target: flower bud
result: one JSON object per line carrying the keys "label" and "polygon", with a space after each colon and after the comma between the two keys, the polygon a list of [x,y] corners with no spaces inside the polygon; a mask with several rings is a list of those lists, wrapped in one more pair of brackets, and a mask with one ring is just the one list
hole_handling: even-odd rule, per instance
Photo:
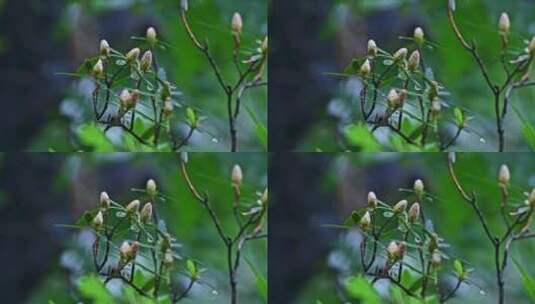
{"label": "flower bud", "polygon": [[420,54],[418,50],[415,50],[410,56],[408,62],[408,69],[411,71],[415,71],[418,67],[420,63]]}
{"label": "flower bud", "polygon": [[104,71],[104,67],[103,63],[101,59],[98,59],[98,60],[94,66],[92,71],[94,76],[96,77],[100,77],[103,76]]}
{"label": "flower bud", "polygon": [[146,183],[146,191],[149,196],[153,197],[156,195],[157,191],[157,187],[155,182],[153,179],[149,179]]}
{"label": "flower bud", "polygon": [[428,248],[429,252],[434,252],[437,248],[438,250],[439,239],[437,234],[436,233],[432,233],[431,237],[429,241]]}
{"label": "flower bud", "polygon": [[432,266],[436,268],[436,267],[440,266],[442,258],[441,255],[438,250],[436,250],[432,253],[431,262]]}
{"label": "flower bud", "polygon": [[152,52],[149,50],[143,54],[140,65],[141,70],[144,72],[148,71],[151,68],[153,59]]}
{"label": "flower bud", "polygon": [[498,26],[500,34],[502,35],[506,35],[509,33],[510,27],[510,20],[508,14],[505,12],[503,12],[500,17]]}
{"label": "flower bud", "polygon": [[129,89],[123,89],[119,97],[122,106],[127,109],[132,107],[134,103],[132,94],[127,90]]}
{"label": "flower bud", "polygon": [[407,200],[402,200],[393,206],[393,212],[396,213],[401,213],[405,211],[408,203]]}
{"label": "flower bud", "polygon": [[126,241],[124,241],[121,245],[119,251],[120,251],[120,255],[123,260],[129,260],[129,258],[131,254],[131,248],[130,244]]}
{"label": "flower bud", "polygon": [[155,27],[149,27],[146,32],[146,38],[150,45],[153,46],[156,44],[157,40],[157,34],[155,29],[153,28]]}
{"label": "flower bud", "polygon": [[424,43],[425,39],[424,31],[423,31],[421,27],[416,27],[414,31],[413,37],[415,41],[418,45],[422,45]]}
{"label": "flower bud", "polygon": [[408,216],[410,221],[415,221],[419,218],[420,212],[420,204],[417,202],[415,202],[411,207],[408,212]]}
{"label": "flower bud", "polygon": [[438,99],[434,99],[431,104],[431,112],[435,115],[439,114],[441,110],[441,104],[439,100]]}
{"label": "flower bud", "polygon": [[402,106],[403,106],[405,100],[408,95],[408,91],[405,89],[401,89],[398,94],[399,98],[399,105]]}
{"label": "flower bud", "polygon": [[103,39],[103,40],[100,41],[100,55],[104,57],[108,57],[110,53],[110,47],[107,41]]}
{"label": "flower bud", "polygon": [[392,261],[396,261],[400,256],[400,250],[398,245],[395,241],[391,241],[387,247],[387,253],[388,259]]}
{"label": "flower bud", "polygon": [[362,65],[360,69],[360,74],[362,77],[366,77],[371,71],[371,67],[370,63],[368,59],[366,59]]}
{"label": "flower bud", "polygon": [[397,62],[405,59],[408,53],[408,52],[407,48],[401,48],[395,52],[393,56],[393,59]]}
{"label": "flower bud", "polygon": [[174,260],[173,254],[171,250],[167,250],[164,255],[163,262],[166,267],[169,268],[173,266]]}
{"label": "flower bud", "polygon": [[130,62],[138,59],[139,56],[141,51],[140,50],[139,48],[135,48],[131,50],[125,55],[127,61]]}
{"label": "flower bud", "polygon": [[240,166],[236,164],[232,169],[231,178],[232,185],[235,187],[240,187],[242,182],[243,176],[242,170]]}
{"label": "flower bud", "polygon": [[371,223],[371,217],[369,211],[366,211],[366,212],[363,216],[360,221],[360,226],[363,230],[367,230],[370,227]]}
{"label": "flower bud", "polygon": [[389,107],[394,109],[398,108],[401,104],[400,101],[400,97],[396,90],[395,89],[391,89],[388,94],[387,97],[388,105]]}
{"label": "flower bud", "polygon": [[532,190],[530,194],[529,193],[528,200],[529,204],[533,207],[535,207],[535,188],[533,189]]}
{"label": "flower bud", "polygon": [[368,206],[374,209],[377,208],[378,202],[377,198],[374,192],[370,191],[368,194],[367,198]]}
{"label": "flower bud", "polygon": [[413,187],[414,192],[419,196],[421,196],[424,192],[424,184],[422,180],[420,179],[416,179],[418,180],[415,180]]}
{"label": "flower bud", "polygon": [[137,211],[138,211],[140,205],[140,201],[138,200],[133,200],[133,201],[129,203],[126,207],[127,214],[128,213],[133,213]]}
{"label": "flower bud", "polygon": [[510,174],[508,166],[504,164],[503,163],[500,167],[499,171],[499,175],[498,179],[499,183],[500,186],[504,187],[508,186],[510,179]]}
{"label": "flower bud", "polygon": [[267,206],[268,200],[268,188],[265,188],[265,189],[262,194],[260,198],[261,203],[265,206],[266,204]]}
{"label": "flower bud", "polygon": [[531,40],[528,46],[528,50],[531,56],[535,56],[535,35]]}
{"label": "flower bud", "polygon": [[109,208],[110,206],[111,201],[107,193],[103,191],[100,195],[100,207],[105,210]]}
{"label": "flower bud", "polygon": [[376,56],[378,52],[378,49],[376,43],[373,39],[368,40],[367,51],[368,56],[372,57],[372,58]]}
{"label": "flower bud", "polygon": [[152,216],[152,205],[150,202],[145,204],[141,211],[141,221],[144,223],[148,223],[150,220]]}
{"label": "flower bud", "polygon": [[99,211],[93,220],[92,225],[93,223],[93,227],[95,230],[99,230],[103,228],[104,220],[102,211]]}
{"label": "flower bud", "polygon": [[165,115],[169,117],[170,116],[173,114],[173,103],[171,98],[169,97],[166,99],[165,100],[163,110]]}
{"label": "flower bud", "polygon": [[239,12],[235,12],[232,18],[231,23],[231,28],[232,34],[236,35],[240,35],[242,31],[243,25],[242,17]]}

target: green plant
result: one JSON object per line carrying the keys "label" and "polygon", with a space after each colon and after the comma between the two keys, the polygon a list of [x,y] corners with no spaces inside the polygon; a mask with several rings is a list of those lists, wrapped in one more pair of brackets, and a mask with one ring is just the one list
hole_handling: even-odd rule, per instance
{"label": "green plant", "polygon": [[[219,237],[225,246],[229,287],[230,291],[230,303],[234,304],[238,303],[237,278],[238,271],[242,261],[242,251],[247,242],[267,238],[267,233],[262,232],[265,230],[264,226],[267,219],[268,201],[268,192],[267,188],[261,192],[258,192],[258,200],[254,203],[243,206],[241,200],[241,188],[243,177],[242,169],[239,165],[235,165],[232,169],[231,176],[231,186],[233,190],[233,195],[232,204],[236,227],[235,233],[230,233],[224,230],[222,226],[219,218],[211,204],[210,198],[206,192],[200,192],[191,179],[186,165],[188,160],[187,154],[183,153],[180,162],[180,169],[190,191],[200,204],[206,209],[217,232]],[[255,274],[257,278],[257,285],[263,294],[267,294],[267,289],[265,280]]]}
{"label": "green plant", "polygon": [[[470,271],[461,260],[452,258],[445,252],[449,244],[433,230],[433,221],[424,215],[424,209],[433,202],[433,196],[425,191],[423,182],[417,179],[412,190],[402,189],[404,199],[393,205],[388,204],[378,199],[374,192],[369,192],[367,199],[368,207],[353,212],[345,227],[352,228],[356,224],[362,233],[363,238],[360,244],[360,262],[361,268],[358,274],[349,278],[346,282],[347,296],[379,304],[380,300],[372,287],[379,280],[388,280],[392,285],[392,298],[408,296],[408,301],[431,303],[443,303],[454,297],[462,284],[469,284],[469,275]],[[447,290],[443,288],[442,284],[445,278],[454,276],[457,282]],[[409,199],[414,202],[409,206]]]}
{"label": "green plant", "polygon": [[[140,196],[125,206],[111,199],[106,192],[101,192],[99,206],[84,213],[81,219],[76,223],[78,227],[90,226],[94,230],[95,238],[92,247],[92,258],[94,269],[100,280],[86,278],[80,288],[82,292],[86,291],[97,290],[96,288],[83,288],[85,284],[97,285],[105,291],[106,285],[113,280],[118,280],[122,282],[127,290],[131,289],[144,298],[159,301],[164,295],[172,303],[177,303],[188,295],[194,285],[201,281],[201,275],[205,270],[198,267],[198,263],[191,259],[184,259],[178,252],[179,245],[176,241],[176,237],[167,231],[165,221],[158,215],[157,208],[159,201],[165,201],[164,196],[158,191],[155,181],[151,179],[146,183],[146,189],[133,189]],[[188,277],[189,283],[179,289],[176,279],[177,274]]]}
{"label": "green plant", "polygon": [[[158,64],[158,53],[170,47],[159,38],[155,29],[151,26],[146,33],[146,37],[133,37],[138,44],[130,50],[124,53],[111,47],[107,40],[100,41],[100,54],[85,61],[72,76],[81,77],[89,76],[94,80],[95,88],[92,95],[92,110],[95,124],[86,124],[79,129],[78,136],[82,144],[98,150],[108,151],[116,148],[105,135],[111,128],[118,128],[125,133],[123,144],[127,150],[172,151],[182,150],[189,142],[194,133],[203,131],[203,121],[202,110],[190,106],[182,100],[178,86],[169,80],[165,69]],[[187,19],[188,1],[181,1],[180,18],[188,36],[194,45],[204,56],[224,93],[228,115],[230,151],[238,151],[238,130],[236,126],[241,107],[241,99],[247,91],[267,85],[265,78],[267,62],[268,42],[267,37],[256,42],[254,46],[242,46],[241,37],[243,26],[242,16],[238,13],[234,14],[229,27],[232,34],[233,52],[233,59],[237,80],[226,79],[214,57],[211,52],[208,42],[202,42],[194,32]],[[261,125],[255,121],[258,135],[264,145],[267,140]],[[188,129],[181,134],[176,134],[180,125]]]}
{"label": "green plant", "polygon": [[[498,297],[497,302],[501,304],[505,303],[505,284],[506,282],[505,273],[508,263],[511,245],[521,240],[529,239],[535,237],[535,233],[532,229],[533,216],[535,205],[535,188],[528,193],[528,191],[524,203],[513,203],[509,195],[510,179],[511,179],[509,169],[506,165],[502,165],[499,170],[497,186],[500,188],[500,197],[496,199],[496,204],[500,206],[501,215],[503,222],[502,232],[498,233],[491,228],[487,219],[479,206],[479,200],[476,191],[468,192],[461,183],[454,170],[455,154],[451,153],[448,158],[448,170],[452,180],[459,194],[474,211],[480,224],[485,232],[485,235],[491,244],[494,252],[494,257],[496,281],[498,290]],[[527,281],[526,274],[522,273],[525,281]]]}

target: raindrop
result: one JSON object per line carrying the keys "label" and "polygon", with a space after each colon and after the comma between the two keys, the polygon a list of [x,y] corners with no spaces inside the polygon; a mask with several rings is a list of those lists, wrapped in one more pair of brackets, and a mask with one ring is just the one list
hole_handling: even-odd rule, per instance
{"label": "raindrop", "polygon": [[213,289],[212,291],[212,295],[217,296],[215,295],[219,295],[218,294],[217,290]]}
{"label": "raindrop", "polygon": [[486,140],[482,137],[478,140],[482,143],[486,143]]}
{"label": "raindrop", "polygon": [[214,137],[211,138],[213,139],[211,139],[213,143],[219,143],[218,139]]}
{"label": "raindrop", "polygon": [[485,295],[486,294],[484,290],[481,290],[479,291],[480,295]]}

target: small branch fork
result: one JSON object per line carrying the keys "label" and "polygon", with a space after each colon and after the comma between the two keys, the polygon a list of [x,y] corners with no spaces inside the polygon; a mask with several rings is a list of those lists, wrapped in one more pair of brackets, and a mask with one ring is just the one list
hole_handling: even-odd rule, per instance
{"label": "small branch fork", "polygon": [[[454,170],[454,162],[452,157],[448,157],[447,165],[450,176],[459,194],[475,212],[487,238],[493,247],[496,276],[496,280],[498,289],[498,303],[501,304],[505,303],[505,280],[504,275],[508,260],[510,245],[515,241],[535,237],[535,234],[529,232],[529,224],[531,223],[533,214],[533,207],[529,206],[529,211],[515,215],[514,219],[511,223],[508,221],[506,211],[502,211],[504,219],[505,232],[501,235],[492,232],[486,219],[478,204],[478,199],[475,192],[469,194],[461,184]],[[508,199],[508,194],[506,189],[502,188],[502,195],[500,204],[506,204]]]}
{"label": "small branch fork", "polygon": [[[406,244],[411,234],[418,235],[414,228],[418,227],[422,229],[423,234],[431,237],[435,237],[431,231],[427,230],[423,224],[423,216],[419,217],[415,222],[408,222],[404,215],[400,214],[388,218],[382,224],[378,225],[373,224],[368,230],[369,234],[364,234],[364,238],[360,245],[360,261],[364,273],[372,277],[371,282],[373,284],[382,279],[386,279],[391,283],[398,287],[409,296],[418,299],[426,299],[429,284],[433,281],[434,276],[438,274],[431,263],[430,254],[427,250],[426,243],[422,240],[416,247],[419,260],[419,267],[404,263],[403,259],[405,255],[404,253],[398,260],[390,260],[390,256],[384,263],[384,265],[377,265],[378,245],[384,233],[391,228],[400,225],[404,226],[406,230],[403,234],[402,241]],[[419,293],[411,287],[405,286],[401,281],[404,266],[405,266],[422,275],[422,286]],[[442,293],[436,285],[438,299],[440,303],[445,303],[454,296],[464,280],[464,278],[458,277],[456,285],[446,293]],[[369,211],[371,215],[371,222],[376,224],[375,211]],[[370,241],[372,246],[370,256],[367,257],[367,248]],[[391,271],[398,264],[397,275]]]}
{"label": "small branch fork", "polygon": [[[119,107],[117,113],[105,115],[113,99],[118,99],[112,88],[120,75],[126,68],[130,68],[140,78],[135,84],[135,90],[141,90],[145,82],[147,89],[150,85],[155,88],[159,84],[163,86],[168,86],[170,85],[158,76],[156,68],[156,54],[153,53],[154,70],[143,72],[139,69],[137,61],[128,62],[121,66],[112,74],[104,73],[102,82],[95,78],[96,86],[93,94],[93,109],[95,121],[103,125],[105,133],[113,128],[119,128],[133,137],[136,141],[145,146],[156,148],[160,144],[160,140],[162,136],[162,130],[166,130],[169,138],[173,144],[173,151],[177,151],[187,144],[196,128],[196,125],[189,125],[190,130],[187,135],[178,142],[174,137],[170,126],[164,128],[166,123],[170,124],[170,118],[165,115],[163,108],[164,100],[158,100],[154,94],[150,96],[150,104],[153,110],[153,117],[149,117],[135,109],[137,104],[130,108]],[[144,138],[144,134],[140,134],[134,130],[136,117],[136,114],[142,115],[151,122],[153,123],[154,134],[152,142]],[[103,101],[104,105],[101,110],[97,110],[102,91],[104,91]],[[103,57],[103,60],[106,64],[112,60]],[[153,84],[147,77],[151,76],[155,79]],[[130,114],[128,119],[126,114]]]}
{"label": "small branch fork", "polygon": [[[201,193],[192,181],[188,172],[186,164],[183,160],[179,160],[180,170],[189,190],[196,199],[207,211],[214,226],[217,231],[220,238],[226,248],[226,255],[230,293],[230,304],[238,304],[238,297],[237,286],[238,282],[237,277],[242,255],[243,247],[247,241],[267,238],[267,234],[262,234],[262,223],[267,212],[267,208],[264,204],[260,212],[250,215],[242,222],[241,215],[236,214],[236,222],[238,230],[234,235],[228,234],[224,231],[220,220],[211,203],[207,193]],[[239,200],[239,190],[235,190],[235,200]]]}
{"label": "small branch fork", "polygon": [[[419,83],[407,69],[404,62],[395,62],[377,75],[373,73],[369,77],[363,78],[364,85],[359,95],[360,103],[360,111],[364,121],[371,126],[371,133],[382,127],[386,127],[403,139],[406,143],[416,147],[425,147],[428,141],[430,133],[429,129],[438,122],[436,113],[432,113],[431,106],[432,100],[424,100],[425,89],[423,83],[435,88],[437,84],[426,76],[423,61],[423,54],[420,47],[418,47],[422,64],[420,66],[420,70],[416,70],[412,72],[421,78],[422,83]],[[419,141],[412,136],[403,132],[402,129],[403,116],[404,112],[403,103],[398,108],[390,108],[390,106],[382,113],[375,113],[376,107],[379,100],[380,90],[383,83],[391,73],[402,72],[407,78],[401,85],[402,89],[407,90],[412,83],[417,93],[418,106],[420,113],[419,119],[421,124],[419,128],[422,130]],[[455,144],[465,125],[458,126],[454,136],[448,139],[442,139],[437,133],[438,147],[442,152]],[[372,64],[372,70],[377,60],[369,56],[368,58]],[[367,102],[371,102],[371,105],[366,109]]]}
{"label": "small branch fork", "polygon": [[[161,288],[162,279],[164,276],[164,271],[166,267],[162,258],[158,263],[157,252],[158,236],[164,237],[166,234],[158,228],[156,210],[155,208],[152,219],[152,224],[148,223],[146,227],[153,226],[156,235],[151,235],[148,229],[140,224],[137,212],[134,219],[130,219],[128,215],[119,219],[110,227],[108,224],[108,212],[104,213],[104,228],[103,235],[97,234],[92,247],[93,251],[93,261],[96,272],[104,278],[105,285],[116,278],[133,289],[141,296],[151,299],[157,299]],[[150,271],[155,277],[154,289],[152,295],[141,286],[135,284],[136,265],[148,270],[148,266],[140,265],[136,259],[140,252],[139,252],[132,258],[126,261],[121,258],[114,267],[109,265],[105,271],[104,268],[108,263],[111,252],[110,250],[113,243],[113,238],[116,231],[125,221],[125,219],[131,220],[140,230],[136,233],[135,241],[141,242],[144,234],[151,245],[150,251],[153,267]],[[180,292],[172,287],[172,278],[169,278],[170,283],[169,288],[171,295],[172,303],[177,303],[187,297],[198,277],[190,277],[190,280],[186,288]],[[99,263],[99,245],[103,236],[105,247],[101,261]],[[125,271],[130,264],[130,272]]]}
{"label": "small branch fork", "polygon": [[446,1],[447,13],[448,20],[457,39],[463,48],[469,52],[476,62],[485,81],[493,96],[493,102],[495,111],[496,123],[496,127],[498,135],[498,151],[503,153],[505,146],[505,134],[504,121],[512,92],[517,89],[534,85],[534,83],[527,81],[531,64],[533,60],[533,56],[531,54],[524,59],[515,62],[516,66],[512,72],[508,68],[505,57],[506,57],[508,45],[507,39],[502,36],[501,62],[506,76],[505,82],[501,85],[493,81],[486,65],[480,55],[475,41],[468,43],[458,26],[455,20],[453,11],[449,4],[449,1]]}
{"label": "small branch fork", "polygon": [[219,85],[225,94],[226,100],[230,140],[230,152],[236,152],[238,148],[237,129],[237,119],[240,111],[242,95],[250,89],[262,86],[266,86],[267,82],[262,81],[262,75],[266,66],[267,58],[267,49],[262,51],[260,57],[253,60],[246,60],[247,67],[243,72],[240,66],[239,56],[240,46],[240,37],[234,36],[234,41],[233,60],[238,76],[237,81],[233,84],[225,80],[219,67],[213,56],[209,47],[208,41],[201,42],[198,37],[194,32],[188,20],[186,8],[182,7],[180,13],[180,18],[188,36],[194,45],[203,55],[207,60],[216,78]]}

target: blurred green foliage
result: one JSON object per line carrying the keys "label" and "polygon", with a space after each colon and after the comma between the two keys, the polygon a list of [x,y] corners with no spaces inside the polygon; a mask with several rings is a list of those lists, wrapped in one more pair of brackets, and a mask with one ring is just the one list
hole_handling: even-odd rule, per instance
{"label": "blurred green foliage", "polygon": [[[135,33],[123,33],[119,30],[113,29],[102,30],[103,24],[109,24],[109,20],[104,21],[104,17],[114,13],[124,18],[123,12],[138,22],[153,21],[159,36],[170,47],[164,52],[158,52],[157,56],[161,66],[165,67],[170,81],[178,85],[178,90],[183,93],[182,99],[194,108],[204,110],[200,115],[206,119],[201,135],[193,139],[194,143],[188,150],[213,151],[227,151],[229,144],[226,99],[206,59],[191,43],[179,18],[179,1],[171,0],[144,1],[140,0],[70,0],[64,8],[64,18],[57,21],[57,38],[67,49],[73,34],[77,35],[71,20],[77,11],[97,24],[97,39],[93,42],[97,51],[99,39],[107,38],[110,44],[117,49],[130,49],[135,42],[120,43],[103,36],[106,33],[122,33],[124,42],[133,36],[144,36],[145,32]],[[223,76],[233,81],[237,78],[232,58],[233,41],[229,27],[232,14],[237,11],[242,14],[244,25],[242,37],[242,53],[243,57],[255,52],[255,48],[267,33],[267,0],[244,1],[198,0],[190,3],[189,16],[191,25],[199,37],[209,42],[213,54],[221,69]],[[80,149],[81,144],[87,144],[86,136],[79,137],[77,132],[82,123],[92,120],[89,104],[83,83],[74,82],[65,92],[65,98],[60,106],[49,110],[45,115],[49,121],[27,149],[34,151],[71,151]],[[245,93],[242,103],[244,108],[237,122],[240,150],[245,151],[264,151],[267,141],[267,134],[261,130],[267,125],[267,87],[261,87]],[[90,145],[84,147],[99,151],[103,147]],[[113,26],[120,27],[122,21],[116,20]],[[72,66],[77,66],[82,62],[72,62]],[[56,73],[70,72],[62,70]]]}
{"label": "blurred green foliage", "polygon": [[[202,273],[200,284],[196,284],[192,294],[184,303],[220,303],[228,301],[228,280],[226,260],[226,248],[219,238],[216,231],[205,209],[191,194],[179,170],[178,161],[178,154],[165,153],[135,154],[123,153],[89,154],[70,155],[65,161],[61,176],[55,176],[56,186],[51,191],[73,191],[76,178],[81,172],[96,174],[96,184],[104,186],[86,199],[97,205],[100,191],[106,190],[112,199],[125,204],[138,196],[134,191],[115,191],[112,184],[103,184],[108,179],[98,176],[116,164],[118,169],[126,165],[130,173],[138,171],[143,176],[149,175],[155,180],[165,200],[157,204],[159,216],[166,221],[167,229],[177,237],[177,242],[183,246],[178,251],[183,257],[194,260],[208,270]],[[230,172],[233,164],[240,164],[244,173],[241,201],[244,205],[255,203],[261,193],[267,184],[267,165],[265,156],[260,153],[190,153],[188,165],[192,180],[201,191],[206,191],[221,221],[223,229],[229,233],[237,230],[232,210],[233,193],[230,181]],[[83,236],[74,229],[72,237],[65,240],[65,250],[55,263],[49,265],[49,274],[41,279],[40,287],[30,293],[29,303],[46,303],[50,298],[55,304],[72,303],[84,299],[93,299],[93,303],[110,303],[106,298],[108,292],[115,296],[113,288],[107,291],[100,287],[99,281],[92,277],[94,270],[92,266],[91,248],[83,245]],[[238,292],[240,303],[267,303],[267,239],[262,239],[249,242],[244,247],[243,255],[245,259],[240,267],[238,277]],[[139,303],[142,298],[130,289],[125,289],[125,303]],[[179,267],[183,269],[190,269],[191,265],[186,265],[186,260],[181,260]],[[134,188],[144,188],[144,178],[139,185],[130,185]],[[72,261],[78,261],[75,267],[72,266]],[[267,233],[267,222],[264,227]]]}
{"label": "blurred green foliage", "polygon": [[[323,34],[325,42],[336,45],[341,53],[364,55],[366,38],[374,38],[380,48],[396,51],[404,42],[397,37],[412,35],[413,27],[421,26],[434,48],[423,53],[426,64],[432,68],[436,79],[445,86],[455,104],[473,118],[453,150],[470,151],[497,151],[497,141],[493,97],[476,63],[469,53],[461,47],[451,29],[446,16],[446,0],[415,1],[409,0],[354,1],[337,0],[331,9],[330,18],[324,21],[325,30]],[[519,53],[523,52],[527,41],[535,34],[535,7],[533,1],[456,0],[456,20],[468,40],[477,42],[482,59],[488,67],[492,78],[500,82],[504,81],[506,76],[501,67],[500,58],[501,43],[497,28],[498,18],[503,11],[508,12],[511,19],[511,34],[512,52]],[[345,109],[344,113],[330,113],[332,117],[327,117],[316,122],[309,130],[308,135],[300,140],[298,150],[307,150],[338,151],[345,145],[339,140],[334,142],[332,132],[320,132],[321,128],[338,129],[342,135],[347,125],[361,120],[357,96],[347,93],[347,84],[341,79],[339,88],[333,92],[333,97],[328,109]],[[528,130],[535,124],[535,117],[524,115],[524,121],[511,108],[505,120],[506,138],[506,151],[528,151],[534,148],[529,144],[533,137]],[[520,113],[528,113],[535,96],[533,87],[519,90],[512,95],[512,105],[518,108]],[[361,44],[357,45],[338,40],[350,31]],[[388,145],[382,149],[388,151],[406,151],[406,147]],[[370,147],[360,145],[351,145],[351,150],[364,151]],[[373,37],[373,33],[393,38]],[[339,66],[345,66],[349,62],[335,62]],[[331,58],[331,60],[340,60],[344,58]],[[344,49],[348,44],[352,49]],[[411,28],[405,32],[399,31]]]}
{"label": "blurred green foliage", "polygon": [[[361,193],[363,197],[348,197],[338,196],[338,212],[340,221],[326,223],[325,229],[331,229],[328,224],[338,224],[349,218],[351,211],[361,208],[367,204],[365,194],[369,191],[374,191],[380,200],[393,204],[406,196],[401,189],[411,189],[414,178],[419,177],[424,181],[426,192],[432,196],[433,202],[426,201],[422,205],[427,217],[433,219],[433,227],[451,245],[447,252],[461,258],[464,266],[474,270],[470,274],[470,285],[462,287],[457,297],[447,303],[492,303],[496,301],[496,279],[494,265],[494,249],[487,239],[474,211],[459,195],[449,175],[446,164],[447,153],[404,154],[400,153],[360,153],[331,155],[332,169],[324,177],[325,183],[324,192],[340,192],[341,187],[350,185],[352,193]],[[535,187],[535,160],[530,153],[456,153],[456,169],[459,179],[467,191],[475,191],[483,214],[487,217],[491,231],[502,234],[505,230],[500,213],[500,192],[498,182],[498,171],[501,164],[507,164],[511,172],[511,181],[509,191],[511,205],[523,205],[529,192]],[[318,299],[323,303],[337,303],[341,300],[334,291],[338,289],[341,282],[347,282],[347,275],[339,269],[349,269],[351,275],[359,275],[359,248],[351,241],[356,241],[354,232],[340,230],[339,238],[334,241],[332,251],[322,264],[313,264],[316,273],[301,291],[296,303],[310,303]],[[533,279],[535,275],[535,268],[531,260],[535,250],[535,242],[531,239],[512,244],[509,265],[505,274],[506,288],[506,303],[532,303],[530,299],[533,293]],[[408,299],[399,302],[395,289],[389,297],[381,285],[377,290],[381,296],[381,303],[407,303]],[[356,173],[351,180],[342,172],[349,172]],[[357,296],[362,298],[367,292],[363,291]],[[373,301],[374,295],[363,301]],[[350,303],[363,303],[358,301]]]}

